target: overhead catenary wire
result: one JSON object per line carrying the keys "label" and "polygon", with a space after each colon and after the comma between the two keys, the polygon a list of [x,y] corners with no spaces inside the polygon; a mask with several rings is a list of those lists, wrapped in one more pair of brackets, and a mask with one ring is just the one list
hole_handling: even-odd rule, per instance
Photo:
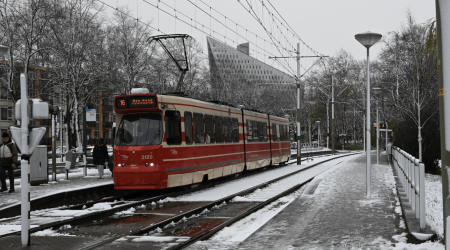
{"label": "overhead catenary wire", "polygon": [[[154,7],[158,10],[158,23],[156,28],[149,24],[145,23],[138,19],[135,19],[139,22],[162,34],[167,34],[162,31],[159,24],[161,20],[159,14],[160,11],[169,16],[173,17],[175,21],[179,21],[191,27],[191,34],[193,28],[202,34],[209,35],[213,38],[220,41],[223,40],[218,37],[223,37],[226,43],[227,39],[232,41],[234,43],[238,44],[239,38],[243,39],[253,45],[255,49],[251,49],[255,54],[257,56],[261,55],[265,57],[268,56],[275,56],[272,51],[268,51],[265,42],[272,47],[268,50],[273,50],[273,46],[277,47],[278,53],[284,54],[293,52],[294,51],[283,46],[275,46],[282,43],[278,39],[272,36],[270,41],[262,38],[256,34],[235,22],[207,4],[202,0],[196,0],[195,3],[191,0],[187,0],[195,7],[195,14],[194,19],[176,9],[176,4],[174,8],[161,0],[157,0],[157,4],[154,4],[146,0],[142,0],[146,3]],[[198,21],[197,16],[197,9],[209,16],[210,20],[210,24],[209,27]],[[294,71],[288,61],[277,60],[281,67],[294,76]],[[213,26],[212,22],[213,20],[219,24],[225,26],[225,35],[219,33]],[[247,34],[251,34],[263,41],[263,44],[257,43],[247,39],[248,38]],[[213,11],[223,16],[226,21],[223,23],[213,15]],[[128,16],[133,17],[128,14],[123,12],[100,0],[97,1]],[[196,3],[199,1],[210,8],[209,13]],[[267,20],[271,20],[272,26],[276,26],[273,15],[268,15]],[[246,31],[245,37],[239,33],[239,27]],[[267,8],[264,4],[264,7],[256,10],[263,13]],[[282,39],[286,41],[285,35],[280,32],[277,32]],[[266,31],[275,35],[274,28],[271,31],[269,26]],[[236,36],[235,40],[228,36],[228,32]],[[160,7],[164,6],[173,10],[172,11],[168,11]],[[235,29],[229,27],[228,23],[234,24]],[[292,42],[287,41],[288,44],[292,45]],[[226,31],[230,28],[230,32]],[[202,53],[206,55],[206,53],[202,51]],[[280,20],[276,17],[277,20]]]}

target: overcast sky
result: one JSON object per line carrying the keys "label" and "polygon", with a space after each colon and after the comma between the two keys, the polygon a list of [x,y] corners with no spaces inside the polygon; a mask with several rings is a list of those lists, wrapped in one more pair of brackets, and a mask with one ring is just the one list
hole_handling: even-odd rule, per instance
{"label": "overcast sky", "polygon": [[[236,42],[241,43],[249,41],[251,49],[256,49],[250,53],[261,61],[277,66],[271,60],[267,58],[270,54],[280,56],[262,27],[242,5],[248,8],[249,2],[258,13],[260,18],[264,17],[266,27],[270,27],[269,19],[266,11],[261,11],[262,7],[261,1],[268,7],[271,3],[286,21],[308,46],[320,53],[331,56],[336,54],[338,50],[343,49],[349,52],[357,59],[366,59],[365,48],[354,39],[355,34],[367,31],[371,31],[385,35],[391,31],[398,30],[402,23],[406,23],[406,14],[407,10],[411,11],[417,22],[421,23],[435,17],[435,0],[273,0],[269,2],[262,0],[164,0],[159,1],[160,11],[150,4],[157,5],[158,0],[101,0],[114,7],[119,6],[128,6],[132,10],[134,15],[144,20],[151,20],[153,26],[167,34],[176,33],[183,33],[191,35],[202,44],[206,54],[206,35],[161,11],[163,8],[173,15],[175,11],[170,7],[177,9],[177,16],[195,25],[195,20],[199,23],[204,25],[203,29],[197,24],[198,28],[210,34],[209,27],[216,32],[212,34],[217,40],[225,41],[231,46],[236,47]],[[289,48],[289,43],[295,46],[299,39],[294,39],[291,32],[287,32],[284,26],[284,34],[288,36],[288,42],[283,39],[284,47]],[[381,45],[375,45],[371,50],[371,58],[375,58],[380,51]],[[209,6],[223,14],[226,18],[212,10],[212,19],[204,11],[209,12]],[[306,67],[312,64],[313,59],[302,59],[302,65]],[[300,51],[306,55],[307,48],[302,45]],[[227,19],[227,31],[224,25],[217,22],[214,17],[224,24]],[[289,65],[296,69],[293,59]],[[259,37],[252,35],[247,31],[251,31]],[[245,28],[237,27],[234,22]],[[236,29],[241,37],[235,34]],[[256,48],[256,43],[262,48]],[[155,32],[155,36],[162,33]],[[183,14],[189,15],[188,19]],[[197,9],[194,4],[200,6]]]}

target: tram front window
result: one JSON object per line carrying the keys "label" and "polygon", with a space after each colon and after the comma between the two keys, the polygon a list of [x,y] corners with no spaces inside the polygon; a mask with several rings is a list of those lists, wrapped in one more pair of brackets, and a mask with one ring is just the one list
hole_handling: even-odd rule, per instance
{"label": "tram front window", "polygon": [[120,146],[130,146],[153,145],[157,145],[161,144],[163,136],[163,130],[162,126],[161,115],[157,114],[128,114],[123,116],[117,132],[117,135],[115,141],[115,145]]}

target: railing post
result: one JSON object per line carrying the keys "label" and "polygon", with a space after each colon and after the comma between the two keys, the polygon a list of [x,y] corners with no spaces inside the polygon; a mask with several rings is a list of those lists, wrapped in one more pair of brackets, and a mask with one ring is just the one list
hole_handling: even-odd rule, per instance
{"label": "railing post", "polygon": [[423,184],[420,181],[420,169],[419,165],[421,164],[416,165],[415,163],[415,190],[417,190],[415,197],[416,197],[415,204],[416,211],[415,212],[415,218],[418,219],[420,218],[420,197],[425,194],[420,193],[421,184]]}
{"label": "railing post", "polygon": [[425,230],[426,229],[425,214],[426,216],[425,205],[425,167],[423,163],[420,163],[419,167],[420,177],[420,192],[419,190],[420,198],[420,228],[421,230]]}

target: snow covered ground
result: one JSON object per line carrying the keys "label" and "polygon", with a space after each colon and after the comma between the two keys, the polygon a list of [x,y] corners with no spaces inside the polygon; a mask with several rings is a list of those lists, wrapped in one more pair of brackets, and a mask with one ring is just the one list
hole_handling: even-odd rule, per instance
{"label": "snow covered ground", "polygon": [[[298,191],[280,199],[254,214],[224,229],[210,239],[215,241],[220,240],[224,245],[220,248],[207,248],[210,249],[238,249],[237,245],[244,240],[287,206],[294,200],[301,195],[303,190]],[[55,192],[83,188],[87,185],[103,185],[107,183],[112,183],[109,170],[105,169],[105,179],[96,179],[98,173],[96,169],[88,169],[88,177],[83,177],[81,170],[70,174],[69,181],[65,180],[65,174],[58,174],[56,183],[31,188],[33,197],[41,196]],[[442,188],[441,177],[427,174],[426,177],[426,207],[427,222],[438,234],[441,239],[443,235],[442,200]],[[233,187],[247,188],[236,184],[240,180],[236,180],[205,190],[188,195],[180,197],[169,198],[160,202],[181,201],[202,201],[215,199],[226,196],[237,191]],[[301,166],[291,165],[258,174],[252,177],[246,178],[247,186],[254,186],[274,178],[306,167],[324,160],[332,158],[332,156],[327,156],[308,161],[303,161]],[[418,245],[410,244],[406,243],[406,235],[398,235],[397,239],[400,243],[393,244],[388,240],[380,238],[376,242],[380,247],[380,249],[444,249],[445,247],[440,243],[429,242]],[[20,199],[20,180],[16,180],[16,193],[0,195],[0,200],[1,204],[8,204],[17,203]],[[61,234],[57,229],[31,235],[34,236],[45,235],[57,236]],[[14,225],[6,226],[2,225],[3,233],[17,230]],[[335,171],[330,168],[319,175],[316,179],[325,178],[329,173]],[[241,197],[241,199],[252,199],[263,192],[259,190],[247,197]],[[139,239],[140,242],[152,241],[153,237],[149,237]],[[11,195],[19,195],[17,199],[12,199]],[[386,182],[392,182],[391,178],[386,178]],[[128,211],[131,214],[135,211]],[[108,209],[102,207],[98,209]]]}
{"label": "snow covered ground", "polygon": [[[70,171],[68,181],[66,178],[66,174],[56,174],[56,181],[51,181],[47,184],[42,184],[39,186],[31,186],[30,190],[31,200],[44,196],[67,191],[102,185],[112,184],[113,182],[109,169],[104,169],[104,179],[97,179],[98,175],[98,170],[93,168],[88,168],[87,175],[85,178],[81,168]],[[5,207],[17,204],[20,204],[21,198],[21,178],[15,180],[15,192],[13,193],[4,192],[0,193],[0,210]],[[50,175],[48,180],[52,180],[52,176]],[[9,189],[9,182],[7,179],[7,185]]]}
{"label": "snow covered ground", "polygon": [[[300,190],[276,201],[255,213],[235,223],[229,227],[223,229],[207,241],[199,242],[189,247],[188,249],[241,249],[239,244],[252,234],[273,217],[281,211],[297,198],[302,195],[303,189]],[[442,202],[439,203],[438,197],[442,197],[441,191],[439,187],[441,187],[440,178],[431,175],[427,175],[427,222],[432,221],[431,225],[434,230],[439,226],[439,221],[442,228]],[[438,242],[426,242],[418,245],[407,243],[406,232],[392,238],[399,243],[394,243],[389,239],[385,239],[379,237],[370,243],[374,245],[378,245],[380,249],[405,250],[411,250],[434,249],[441,250],[446,249],[444,245]],[[387,167],[386,173],[384,176],[385,183],[393,188],[395,194],[395,182],[391,168]],[[336,168],[331,168],[316,177],[315,180],[325,179],[329,174],[337,171]],[[333,190],[321,187],[323,183],[320,183],[316,190],[320,190],[320,192],[333,192]],[[400,204],[397,199],[396,212],[401,214]],[[314,184],[314,179],[306,188]],[[439,220],[438,214],[441,215]]]}

